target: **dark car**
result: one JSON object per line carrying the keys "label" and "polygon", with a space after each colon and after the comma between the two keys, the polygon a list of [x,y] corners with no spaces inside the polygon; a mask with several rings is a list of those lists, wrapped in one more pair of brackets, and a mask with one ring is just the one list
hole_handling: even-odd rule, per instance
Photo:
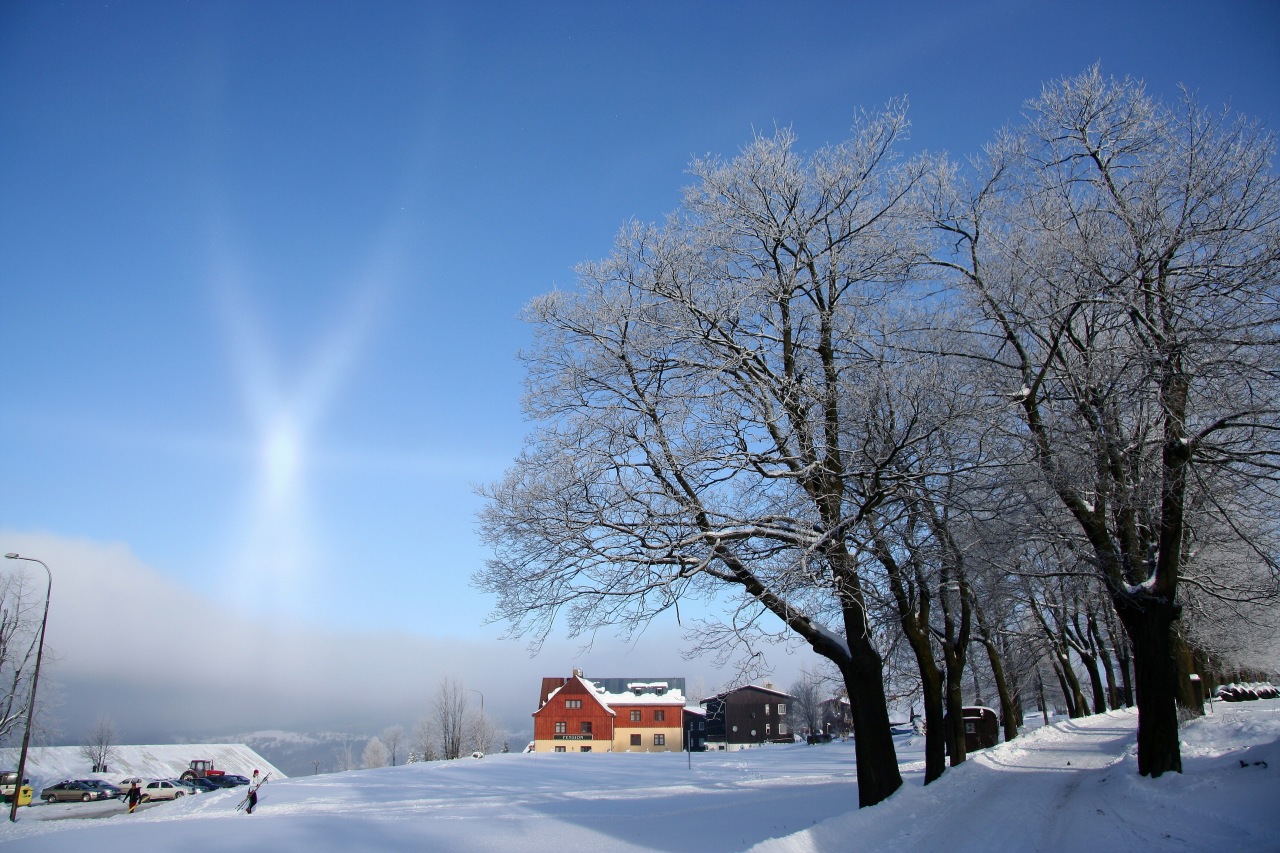
{"label": "dark car", "polygon": [[234,780],[237,778],[244,778],[229,775],[205,776],[203,781],[213,785],[220,789],[225,788],[233,788],[241,783]]}
{"label": "dark car", "polygon": [[232,783],[232,786],[245,786],[250,784],[250,780],[246,776],[235,774],[224,774],[222,778]]}
{"label": "dark car", "polygon": [[116,785],[100,780],[80,780],[91,786],[105,791],[108,798],[124,798],[125,792]]}
{"label": "dark car", "polygon": [[188,780],[184,783],[199,789],[203,792],[210,792],[220,790],[223,788],[208,778],[196,778]]}
{"label": "dark car", "polygon": [[41,799],[48,803],[57,802],[101,800],[111,798],[107,792],[84,781],[65,781],[44,788],[39,795]]}

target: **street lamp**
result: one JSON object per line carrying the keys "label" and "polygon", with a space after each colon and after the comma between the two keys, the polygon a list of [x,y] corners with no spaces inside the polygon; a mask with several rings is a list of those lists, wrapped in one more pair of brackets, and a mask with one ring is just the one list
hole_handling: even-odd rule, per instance
{"label": "street lamp", "polygon": [[39,563],[44,569],[48,577],[44,610],[41,626],[35,667],[33,675],[24,734],[21,748],[13,799],[10,812],[10,822],[16,822],[18,806],[24,781],[24,773],[30,738],[31,728],[43,648],[51,591],[52,577],[48,567],[43,561],[33,558],[23,557],[16,553],[8,553],[4,556],[8,559],[29,561]]}
{"label": "street lamp", "polygon": [[472,688],[463,688],[470,692],[476,692],[480,697],[480,701],[482,716],[484,713],[484,696],[482,692],[476,689]]}

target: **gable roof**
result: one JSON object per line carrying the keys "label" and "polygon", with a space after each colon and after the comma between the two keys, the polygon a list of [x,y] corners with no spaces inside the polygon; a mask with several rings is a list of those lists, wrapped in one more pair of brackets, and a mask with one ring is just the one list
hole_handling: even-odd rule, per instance
{"label": "gable roof", "polygon": [[540,691],[539,712],[555,697],[567,691],[569,695],[587,694],[608,713],[617,715],[612,706],[631,706],[640,705],[653,706],[684,707],[686,700],[683,691],[684,679],[633,679],[615,678],[592,680],[586,678],[577,669],[570,678],[543,677]]}
{"label": "gable roof", "polygon": [[[576,672],[572,677],[562,680],[562,684],[549,692],[539,709],[534,712],[535,717],[548,707],[550,700],[563,694],[567,697],[576,697],[584,695],[610,715],[616,717],[616,713],[599,693],[595,685],[588,681]],[[560,680],[543,678],[543,685],[545,690],[549,681]]]}
{"label": "gable roof", "polygon": [[771,695],[787,699],[791,698],[790,694],[768,687],[753,685],[746,685],[724,691],[708,698],[701,700],[700,704],[704,705],[708,702],[719,699],[722,700],[733,694],[749,691],[754,691]]}

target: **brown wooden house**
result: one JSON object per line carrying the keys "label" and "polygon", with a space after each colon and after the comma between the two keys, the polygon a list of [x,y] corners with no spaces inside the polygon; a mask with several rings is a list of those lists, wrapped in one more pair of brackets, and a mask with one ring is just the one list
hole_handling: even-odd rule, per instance
{"label": "brown wooden house", "polygon": [[771,742],[788,743],[794,740],[794,731],[788,711],[789,695],[766,686],[749,685],[720,693],[701,702],[706,709],[706,745],[708,749],[736,749]]}

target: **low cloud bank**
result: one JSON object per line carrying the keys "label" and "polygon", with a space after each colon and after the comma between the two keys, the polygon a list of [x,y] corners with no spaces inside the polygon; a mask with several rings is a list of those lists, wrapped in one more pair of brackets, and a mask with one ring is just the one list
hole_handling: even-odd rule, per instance
{"label": "low cloud bank", "polygon": [[[391,723],[409,726],[428,712],[440,680],[453,676],[484,695],[485,710],[514,735],[530,730],[541,677],[567,674],[576,666],[591,675],[682,676],[715,689],[729,676],[703,664],[681,660],[676,632],[655,627],[637,646],[601,643],[582,656],[573,642],[550,643],[533,659],[520,643],[486,639],[440,637],[406,632],[355,632],[248,616],[174,581],[141,561],[126,545],[0,530],[0,550],[37,557],[51,566],[54,582],[47,635],[48,658],[40,692],[58,701],[50,710],[57,743],[79,743],[100,714],[113,720],[123,742],[157,742],[263,730],[378,732]],[[423,602],[424,627],[429,628],[431,608],[448,604]],[[813,667],[816,660],[806,655],[788,663]],[[790,676],[781,673],[776,683],[789,684]]]}

